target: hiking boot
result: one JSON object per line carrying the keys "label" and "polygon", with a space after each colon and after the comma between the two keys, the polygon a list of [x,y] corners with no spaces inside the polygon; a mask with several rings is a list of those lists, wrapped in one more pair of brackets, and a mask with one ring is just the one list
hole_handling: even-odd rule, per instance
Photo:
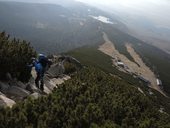
{"label": "hiking boot", "polygon": [[40,90],[43,91],[44,91],[44,85],[42,83],[40,86]]}
{"label": "hiking boot", "polygon": [[39,82],[36,82],[35,80],[35,85],[39,90]]}

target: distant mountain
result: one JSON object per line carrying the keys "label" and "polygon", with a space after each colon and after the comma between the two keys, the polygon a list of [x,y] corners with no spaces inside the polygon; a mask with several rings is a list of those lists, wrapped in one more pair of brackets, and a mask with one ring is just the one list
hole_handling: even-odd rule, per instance
{"label": "distant mountain", "polygon": [[[1,18],[0,27],[0,31],[6,30],[10,35],[24,39],[30,41],[33,46],[40,52],[51,53],[57,53],[67,51],[81,46],[98,43],[102,42],[101,35],[101,31],[100,33],[99,28],[100,23],[93,19],[90,15],[95,16],[100,16],[100,15],[108,17],[109,15],[95,8],[76,2],[70,6],[66,6],[47,4],[26,3],[10,2],[0,2],[0,14]],[[112,17],[110,20],[117,23],[116,28],[119,24],[119,28],[126,27],[118,21]]]}
{"label": "distant mountain", "polygon": [[[150,20],[149,18],[142,15],[141,16],[139,11],[139,14],[134,12],[134,15],[133,13],[131,14],[127,13],[124,11],[116,12],[112,11],[113,14],[117,15],[118,19],[128,27],[129,29],[128,33],[131,35],[136,37],[148,43],[149,44],[153,45],[163,50],[168,53],[170,50],[170,44],[169,46],[170,38],[169,40],[170,33],[170,29],[167,25],[163,26],[164,25],[160,26],[155,23],[154,24],[154,20]],[[158,18],[157,21],[159,22]],[[161,19],[159,20],[164,20],[162,19]]]}

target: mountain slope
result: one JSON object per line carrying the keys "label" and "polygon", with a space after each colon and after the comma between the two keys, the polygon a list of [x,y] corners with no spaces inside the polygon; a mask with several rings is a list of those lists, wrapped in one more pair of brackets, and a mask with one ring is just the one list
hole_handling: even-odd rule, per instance
{"label": "mountain slope", "polygon": [[127,82],[128,83],[132,86],[134,86],[134,85],[146,91],[148,95],[150,95],[154,101],[159,101],[158,105],[159,104],[163,106],[170,112],[170,102],[169,98],[164,97],[163,95],[158,92],[154,90],[149,88],[147,84],[140,81],[136,78],[133,77],[133,75],[128,74],[118,70],[113,64],[112,59],[110,56],[106,55],[98,50],[99,46],[87,46],[89,47],[84,47],[76,49],[68,53],[70,55],[78,59],[83,64],[89,66],[93,66],[102,70],[117,77],[122,80]]}
{"label": "mountain slope", "polygon": [[[135,51],[141,58],[146,65],[154,72],[155,76],[161,79],[163,83],[163,85],[164,91],[168,93],[169,95],[169,88],[170,90],[169,84],[170,86],[169,79],[169,70],[167,69],[170,69],[169,55],[157,48],[147,44],[131,36],[116,29],[111,26],[110,27],[104,26],[106,27],[103,27],[109,38],[114,44],[116,48],[121,54],[126,56],[131,61],[136,63],[131,56],[127,50],[126,45],[128,43],[132,45]],[[103,59],[97,63],[95,63],[100,56],[100,53],[95,50],[97,50],[99,46],[99,45],[94,46],[96,47],[90,46],[92,47],[91,49],[89,45],[90,53],[85,47],[85,49],[73,50],[73,55],[79,59],[81,60],[85,57],[93,58],[93,60],[96,65],[103,63],[104,63],[105,57],[101,57]],[[105,61],[105,63],[109,63],[104,67],[109,69],[107,70],[110,72],[112,72],[108,70],[111,69],[114,71],[114,69],[110,67],[112,64],[111,59],[110,57],[110,62],[109,61]],[[88,58],[87,58],[83,60],[86,60],[88,63]],[[96,51],[97,53],[94,53],[92,50]],[[122,73],[117,73],[120,74]]]}
{"label": "mountain slope", "polygon": [[[170,93],[170,87],[169,74],[170,68],[169,55],[168,55],[159,49],[145,43],[119,30],[126,31],[126,26],[117,20],[115,16],[104,12],[97,9],[81,3],[76,2],[70,5],[70,6],[62,4],[63,5],[42,4],[28,3],[6,2],[1,2],[0,7],[0,13],[2,20],[0,23],[0,30],[5,30],[14,36],[23,38],[32,42],[31,44],[35,47],[38,52],[43,53],[58,53],[68,51],[75,48],[87,45],[99,45],[104,42],[102,37],[104,32],[108,35],[109,39],[113,42],[115,46],[120,53],[125,55],[130,60],[135,62],[127,50],[125,46],[126,43],[130,43],[133,47],[136,52],[140,55],[142,59],[145,63],[155,74],[158,78],[162,80],[164,89],[167,93]],[[98,17],[105,17],[109,23],[105,23]]]}
{"label": "mountain slope", "polygon": [[[64,83],[63,82],[67,78],[58,78],[59,72],[59,65],[56,64],[52,66],[44,77],[45,91],[48,95],[43,96],[35,87],[33,77],[28,84],[24,84],[14,79],[10,81],[0,82],[0,87],[4,87],[5,90],[0,89],[2,91],[12,99],[16,101],[16,103],[8,99],[0,92],[0,105],[4,105],[5,103],[11,107],[11,108],[0,107],[0,128],[18,128],[29,127],[33,128],[42,127],[49,127],[53,128],[60,127],[81,127],[85,128],[90,127],[121,127],[135,127],[143,128],[152,127],[170,127],[170,112],[169,99],[161,95],[157,92],[144,86],[144,84],[140,83],[130,75],[125,73],[121,72],[112,66],[111,58],[98,50],[98,45],[93,46],[91,45],[88,47],[77,49],[68,54],[80,58],[80,60],[84,66],[82,70],[75,70],[74,66],[66,63],[67,72],[74,71],[71,77],[72,78]],[[0,35],[1,43],[9,47],[2,47],[0,51],[7,51],[7,53],[13,49],[16,53],[13,55],[20,53],[14,50],[18,48],[13,46],[21,44],[18,42],[16,45],[15,41],[12,43],[8,36],[3,33]],[[21,45],[28,49],[31,48],[31,54],[34,50],[25,42]],[[14,59],[10,56],[5,56],[9,62]],[[18,62],[18,65],[22,64],[26,60],[22,59]],[[3,100],[7,102],[2,102]],[[10,47],[10,50],[7,48]]]}
{"label": "mountain slope", "polygon": [[64,84],[58,87],[53,93],[46,97],[42,97],[36,100],[29,99],[22,103],[16,105],[11,109],[1,109],[0,113],[1,127],[11,127],[15,128],[28,126],[31,127],[80,127],[84,128],[91,127],[137,127],[141,128],[154,127],[170,127],[169,121],[170,117],[165,113],[160,112],[158,106],[151,100],[146,96],[140,92],[139,92],[137,88],[131,86],[122,80],[116,78],[107,74],[100,70],[88,67],[84,69],[79,72],[70,80]]}
{"label": "mountain slope", "polygon": [[[1,18],[0,27],[0,31],[5,30],[12,36],[24,39],[31,42],[38,52],[53,53],[58,53],[70,50],[88,44],[93,44],[101,42],[101,34],[98,30],[98,24],[93,19],[88,16],[91,15],[98,15],[104,13],[97,10],[97,9],[79,4],[73,7],[64,7],[59,5],[45,4],[28,3],[6,2],[0,2],[0,14]],[[88,9],[92,10],[89,13]],[[48,49],[45,48],[48,46]]]}
{"label": "mountain slope", "polygon": [[164,89],[167,93],[170,93],[170,86],[169,88],[170,83],[169,79],[170,77],[169,73],[170,69],[170,57],[168,54],[161,50],[151,45],[149,45],[142,41],[119,30],[112,27],[113,26],[104,25],[103,28],[104,30],[107,34],[109,38],[114,44],[118,51],[126,56],[130,59],[129,54],[126,48],[126,43],[128,43],[132,44],[133,47],[136,52],[140,55],[142,59],[145,63],[156,75],[156,76],[162,80]]}

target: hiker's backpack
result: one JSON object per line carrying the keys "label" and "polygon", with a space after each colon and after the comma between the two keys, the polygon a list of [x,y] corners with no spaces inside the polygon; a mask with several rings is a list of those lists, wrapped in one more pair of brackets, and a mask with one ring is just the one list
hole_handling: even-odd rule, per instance
{"label": "hiker's backpack", "polygon": [[48,59],[45,55],[41,54],[40,53],[38,58],[39,64],[40,62],[43,67],[44,68],[45,68],[49,67],[52,63],[52,62],[48,60]]}
{"label": "hiker's backpack", "polygon": [[39,63],[35,63],[35,66],[34,64],[36,72],[41,74],[42,72],[43,74],[43,68],[41,64]]}

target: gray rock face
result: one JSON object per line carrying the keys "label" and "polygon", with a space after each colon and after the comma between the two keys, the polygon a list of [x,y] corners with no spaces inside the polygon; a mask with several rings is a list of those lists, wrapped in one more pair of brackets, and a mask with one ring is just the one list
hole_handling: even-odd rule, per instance
{"label": "gray rock face", "polygon": [[44,79],[44,83],[47,88],[51,91],[55,88],[53,87],[56,87],[56,85],[52,83],[50,79],[49,78],[45,76]]}
{"label": "gray rock face", "polygon": [[[65,75],[64,74],[62,78],[58,78],[48,77],[48,75],[45,75],[44,80],[44,93],[43,93],[38,89],[36,87],[34,81],[34,79],[31,79],[29,83],[25,84],[21,83],[23,82],[18,82],[14,80],[13,80],[9,82],[3,83],[5,82],[0,82],[0,86],[2,91],[3,89],[3,93],[0,92],[0,106],[7,106],[12,107],[15,103],[15,101],[22,100],[27,97],[30,96],[35,99],[36,99],[41,96],[45,94],[47,94],[51,93],[54,88],[61,84],[65,81],[69,79],[70,79],[70,77]],[[10,86],[9,84],[10,82]]]}
{"label": "gray rock face", "polygon": [[[8,81],[6,82],[1,82],[0,80],[0,106],[7,106],[12,107],[15,103],[15,101],[22,100],[27,97],[30,96],[35,99],[36,99],[41,96],[44,95],[51,93],[54,88],[63,83],[67,80],[71,78],[72,77],[63,74],[65,70],[63,65],[64,61],[63,60],[62,62],[52,65],[45,75],[44,78],[44,93],[35,86],[36,72],[34,68],[32,70],[31,75],[32,73],[32,77],[29,82],[30,83],[25,84],[12,78],[10,74],[6,74]],[[73,59],[75,58],[65,57],[65,60],[78,65],[78,67],[80,63],[76,60]]]}
{"label": "gray rock face", "polygon": [[11,107],[15,104],[15,103],[16,102],[6,97],[4,94],[0,93],[0,106],[4,107],[8,107],[6,106]]}
{"label": "gray rock face", "polygon": [[17,81],[17,86],[23,89],[25,89],[27,85],[19,81],[18,83]]}
{"label": "gray rock face", "polygon": [[10,73],[6,73],[6,77],[8,80],[12,80],[12,77]]}
{"label": "gray rock face", "polygon": [[31,94],[30,97],[33,97],[31,98],[36,99],[40,97],[41,95],[39,93],[35,92]]}
{"label": "gray rock face", "polygon": [[21,88],[16,86],[11,86],[8,91],[8,94],[21,97],[23,98],[28,96],[29,94],[30,96],[30,93],[24,89]]}
{"label": "gray rock face", "polygon": [[3,99],[0,98],[0,107],[6,107],[7,105],[6,104],[3,100]]}
{"label": "gray rock face", "polygon": [[63,74],[65,69],[64,68],[61,64],[56,64],[52,66],[51,67],[47,72],[51,77],[57,77],[62,74]]}
{"label": "gray rock face", "polygon": [[36,89],[35,84],[31,83],[29,83],[28,85],[27,83],[26,90],[30,92],[32,92],[30,93],[36,92],[37,88]]}
{"label": "gray rock face", "polygon": [[10,86],[9,85],[8,83],[4,82],[4,83],[0,81],[0,91],[4,93],[8,90]]}

